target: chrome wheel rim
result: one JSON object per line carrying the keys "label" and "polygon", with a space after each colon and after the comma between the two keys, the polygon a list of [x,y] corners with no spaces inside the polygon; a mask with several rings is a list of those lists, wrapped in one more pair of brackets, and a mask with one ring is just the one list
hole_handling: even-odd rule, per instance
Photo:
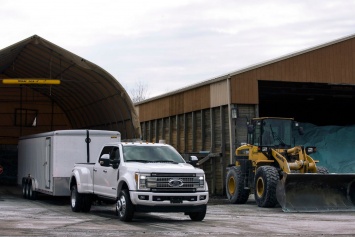
{"label": "chrome wheel rim", "polygon": [[76,198],[73,192],[72,191],[71,198],[71,203],[72,207],[75,207],[76,199]]}
{"label": "chrome wheel rim", "polygon": [[126,211],[126,201],[124,195],[122,195],[118,201],[117,204],[117,209],[119,213],[120,216],[124,216]]}

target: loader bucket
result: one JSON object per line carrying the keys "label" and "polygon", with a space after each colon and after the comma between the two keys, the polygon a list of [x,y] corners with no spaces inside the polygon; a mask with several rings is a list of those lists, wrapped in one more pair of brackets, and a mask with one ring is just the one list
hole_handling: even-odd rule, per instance
{"label": "loader bucket", "polygon": [[355,174],[338,174],[332,173],[328,174],[310,173],[305,174],[295,173],[290,174],[285,174],[278,184],[276,193],[277,199],[284,212],[318,212],[341,211],[355,211]]}

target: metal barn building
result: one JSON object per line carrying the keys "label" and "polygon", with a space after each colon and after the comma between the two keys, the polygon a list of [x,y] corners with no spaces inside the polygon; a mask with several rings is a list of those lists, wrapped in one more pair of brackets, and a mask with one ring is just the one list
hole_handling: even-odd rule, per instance
{"label": "metal barn building", "polygon": [[[11,183],[16,182],[17,164],[17,144],[20,136],[56,130],[77,129],[114,130],[120,132],[123,139],[129,139],[140,138],[140,124],[133,103],[125,90],[116,79],[102,68],[38,36],[34,35],[24,40],[0,50],[0,178],[0,183]],[[45,84],[54,81],[59,83]]]}
{"label": "metal barn building", "polygon": [[194,154],[200,157],[200,165],[205,170],[210,189],[210,194],[224,195],[226,168],[232,161],[235,148],[246,141],[246,123],[248,118],[263,116],[291,117],[300,122],[306,122],[321,126],[326,125],[344,125],[355,124],[355,116],[353,110],[355,103],[355,36],[353,35],[323,45],[243,69],[156,97],[135,104],[139,116],[143,139],[152,142],[163,140],[177,148],[180,153],[188,155]]}

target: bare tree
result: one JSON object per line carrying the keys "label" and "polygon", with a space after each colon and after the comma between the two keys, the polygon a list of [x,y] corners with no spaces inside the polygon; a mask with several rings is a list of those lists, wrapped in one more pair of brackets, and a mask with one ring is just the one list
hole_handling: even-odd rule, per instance
{"label": "bare tree", "polygon": [[130,90],[130,95],[133,103],[136,103],[144,100],[148,98],[149,95],[148,90],[148,85],[145,83],[141,81],[138,81],[133,89]]}

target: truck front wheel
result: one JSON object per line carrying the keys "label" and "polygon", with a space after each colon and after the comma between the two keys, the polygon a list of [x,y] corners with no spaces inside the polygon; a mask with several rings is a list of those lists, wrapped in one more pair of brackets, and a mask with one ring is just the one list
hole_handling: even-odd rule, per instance
{"label": "truck front wheel", "polygon": [[71,208],[73,212],[80,212],[82,208],[83,204],[83,199],[82,195],[78,193],[76,184],[71,187]]}
{"label": "truck front wheel", "polygon": [[118,199],[116,203],[116,212],[118,215],[120,220],[122,221],[129,222],[133,219],[134,211],[134,207],[130,199],[129,191],[127,189],[123,189],[120,193]]}
{"label": "truck front wheel", "polygon": [[207,205],[205,205],[203,211],[199,212],[195,212],[189,213],[189,216],[192,221],[201,221],[205,218],[207,207]]}

